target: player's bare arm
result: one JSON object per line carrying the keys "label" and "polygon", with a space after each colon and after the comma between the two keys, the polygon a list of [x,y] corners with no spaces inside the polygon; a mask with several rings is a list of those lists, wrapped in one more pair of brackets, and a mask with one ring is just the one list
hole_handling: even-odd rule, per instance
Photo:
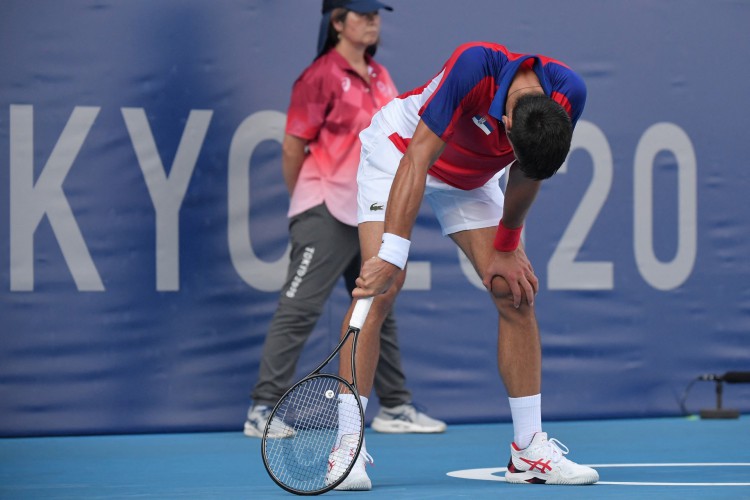
{"label": "player's bare arm", "polygon": [[[405,154],[401,160],[391,188],[385,214],[384,232],[393,234],[409,240],[424,194],[427,171],[440,155],[446,143],[420,121]],[[357,287],[352,294],[354,298],[362,298],[385,293],[393,283],[401,270],[395,265],[375,256],[365,262],[356,283]]]}
{"label": "player's bare arm", "polygon": [[414,224],[424,195],[427,172],[443,151],[445,142],[420,121],[416,128],[414,135],[400,163],[391,188],[385,216],[385,232],[393,234],[409,239]]}
{"label": "player's bare arm", "polygon": [[[513,301],[516,308],[520,307],[524,295],[529,306],[533,306],[534,297],[538,290],[538,280],[521,244],[512,252],[495,251],[483,276],[483,284],[490,291],[492,279],[499,276],[506,280],[513,294]],[[517,228],[523,225],[527,214],[541,186],[541,181],[530,179],[517,167],[510,167],[508,184],[506,189],[503,213],[503,224],[509,228]]]}

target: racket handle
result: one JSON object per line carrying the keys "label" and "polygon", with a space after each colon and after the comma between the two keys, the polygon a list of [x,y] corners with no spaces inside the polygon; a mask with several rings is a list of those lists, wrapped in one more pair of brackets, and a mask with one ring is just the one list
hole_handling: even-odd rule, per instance
{"label": "racket handle", "polygon": [[364,323],[373,301],[373,297],[367,297],[369,298],[361,299],[357,300],[349,324],[351,328],[361,329]]}

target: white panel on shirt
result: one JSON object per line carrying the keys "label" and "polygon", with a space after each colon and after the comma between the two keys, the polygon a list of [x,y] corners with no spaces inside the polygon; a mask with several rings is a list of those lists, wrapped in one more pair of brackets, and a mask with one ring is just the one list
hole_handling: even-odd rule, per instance
{"label": "white panel on shirt", "polygon": [[415,94],[403,99],[398,98],[394,99],[381,109],[379,120],[379,125],[384,132],[389,136],[395,132],[403,138],[407,139],[412,137],[420,118],[419,111],[434,92],[438,86],[445,72],[444,69],[440,74],[436,76],[424,90],[419,94]]}

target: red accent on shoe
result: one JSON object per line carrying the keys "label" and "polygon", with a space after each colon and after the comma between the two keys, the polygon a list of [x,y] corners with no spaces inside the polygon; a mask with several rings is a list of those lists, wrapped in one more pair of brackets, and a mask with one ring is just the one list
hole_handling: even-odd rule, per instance
{"label": "red accent on shoe", "polygon": [[552,466],[550,465],[551,459],[548,459],[545,464],[544,459],[540,459],[533,461],[520,457],[519,458],[530,466],[529,470],[532,471],[535,469],[539,470],[539,472],[544,473],[550,472],[552,470]]}
{"label": "red accent on shoe", "polygon": [[532,484],[546,484],[546,480],[534,477],[527,480],[525,482]]}

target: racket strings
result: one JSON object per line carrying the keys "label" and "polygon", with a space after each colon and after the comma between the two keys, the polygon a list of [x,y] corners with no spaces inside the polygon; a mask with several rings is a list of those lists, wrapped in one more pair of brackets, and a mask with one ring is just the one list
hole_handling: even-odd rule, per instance
{"label": "racket strings", "polygon": [[[264,453],[266,465],[276,480],[294,490],[301,492],[312,492],[324,489],[341,478],[349,469],[358,443],[362,425],[360,410],[351,388],[334,376],[322,374],[303,381],[286,394],[272,415],[266,435]],[[349,442],[354,443],[354,450],[349,454]],[[347,440],[340,436],[353,436]]]}

